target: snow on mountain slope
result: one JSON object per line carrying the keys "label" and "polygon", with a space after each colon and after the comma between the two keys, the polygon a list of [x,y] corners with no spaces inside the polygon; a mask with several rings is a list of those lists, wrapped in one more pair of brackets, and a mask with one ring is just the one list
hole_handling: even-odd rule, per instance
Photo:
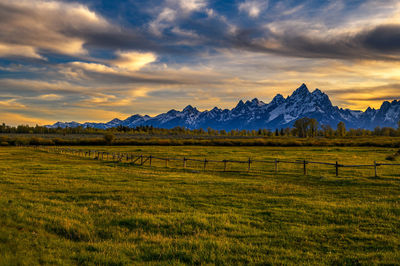
{"label": "snow on mountain slope", "polygon": [[172,110],[153,117],[148,116],[134,115],[124,120],[114,119],[106,123],[86,123],[82,124],[75,122],[59,122],[47,127],[56,128],[74,127],[81,126],[85,127],[106,128],[116,127],[120,125],[129,127],[133,127],[145,125],[151,125],[155,127],[168,128],[180,126],[192,129],[201,128],[209,128],[230,130],[233,129],[254,129],[265,128],[269,129],[282,128],[292,126],[297,119],[304,117],[315,118],[321,124],[329,125],[335,128],[340,121],[344,122],[348,128],[361,128],[372,129],[378,126],[384,126],[397,127],[397,123],[400,119],[400,101],[384,102],[379,110],[368,108],[363,112],[340,108],[333,106],[328,96],[317,88],[311,93],[304,83],[289,96],[285,98],[280,94],[276,95],[271,102],[267,104],[261,101],[256,98],[250,101],[243,102],[241,99],[236,106],[231,110],[214,107],[212,110],[207,110],[202,112],[190,105],[186,106],[182,111]]}

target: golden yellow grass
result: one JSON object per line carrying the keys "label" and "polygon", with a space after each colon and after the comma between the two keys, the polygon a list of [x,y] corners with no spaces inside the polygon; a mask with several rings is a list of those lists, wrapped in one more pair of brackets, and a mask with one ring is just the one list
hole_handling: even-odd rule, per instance
{"label": "golden yellow grass", "polygon": [[[2,147],[0,153],[0,264],[103,264],[114,265],[145,264],[357,264],[396,264],[400,259],[400,185],[399,168],[382,167],[380,178],[374,178],[372,169],[346,170],[336,179],[332,168],[311,168],[307,176],[303,176],[300,165],[289,165],[276,175],[272,166],[259,165],[259,172],[228,172],[202,171],[195,165],[187,171],[173,167],[167,168],[160,164],[155,167],[129,165],[36,151],[30,148]],[[383,160],[397,150],[385,148],[321,147],[297,148],[244,147],[200,147],[186,146],[176,147],[95,147],[99,150],[127,152],[164,156],[224,159],[228,158],[241,160],[249,157],[264,159],[299,159],[361,163]]]}

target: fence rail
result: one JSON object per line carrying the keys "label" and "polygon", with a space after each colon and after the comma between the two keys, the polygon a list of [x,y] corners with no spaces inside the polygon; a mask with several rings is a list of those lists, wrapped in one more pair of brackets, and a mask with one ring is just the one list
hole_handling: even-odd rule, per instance
{"label": "fence rail", "polygon": [[[177,162],[181,162],[181,168],[187,169],[187,162],[196,162],[202,164],[203,170],[208,170],[207,165],[210,163],[219,163],[223,164],[222,168],[225,173],[228,168],[228,163],[235,164],[246,165],[246,171],[251,171],[253,163],[272,164],[274,167],[274,172],[279,173],[279,164],[297,164],[302,165],[303,174],[307,176],[308,164],[333,166],[335,171],[335,175],[339,177],[339,168],[372,168],[374,171],[374,176],[378,178],[378,166],[400,166],[400,163],[378,163],[375,161],[371,164],[339,164],[337,160],[335,163],[301,160],[295,160],[293,161],[281,159],[267,160],[259,160],[248,158],[248,160],[235,160],[227,159],[221,160],[199,159],[183,157],[184,158],[165,157],[161,157],[150,155],[117,152],[110,152],[91,150],[85,150],[57,147],[39,146],[35,146],[36,150],[61,154],[65,154],[107,161],[118,162],[124,162],[136,165],[145,165],[154,166],[154,160],[164,161],[165,167],[169,167],[169,163],[174,161]],[[236,171],[244,171],[243,169]]]}

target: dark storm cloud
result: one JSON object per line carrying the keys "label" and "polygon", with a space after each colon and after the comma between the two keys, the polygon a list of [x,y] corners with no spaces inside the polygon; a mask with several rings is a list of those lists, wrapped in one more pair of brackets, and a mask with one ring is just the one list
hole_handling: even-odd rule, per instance
{"label": "dark storm cloud", "polygon": [[[61,3],[55,4],[56,8],[44,2],[34,6],[27,1],[17,4],[5,0],[0,2],[0,43],[23,45],[20,49],[26,55],[32,57],[39,57],[38,53],[49,51],[73,55],[84,53],[84,49],[99,48],[107,50],[134,50],[149,51],[168,56],[190,55],[195,56],[205,51],[215,51],[222,48],[227,49],[235,48],[246,51],[304,58],[324,58],[347,59],[398,60],[400,56],[400,25],[376,25],[367,29],[360,28],[358,32],[349,34],[338,34],[326,35],[322,32],[309,33],[307,28],[311,23],[302,27],[289,24],[273,31],[269,28],[267,19],[266,26],[260,18],[250,20],[243,18],[243,14],[236,19],[229,19],[221,14],[201,15],[204,10],[200,10],[193,15],[178,11],[167,21],[161,23],[160,36],[149,29],[153,20],[149,20],[139,25],[132,25],[128,28],[116,25],[82,5]],[[41,11],[38,7],[45,8]],[[163,9],[159,8],[161,14]],[[37,25],[33,26],[36,20]]]}
{"label": "dark storm cloud", "polygon": [[384,53],[396,53],[396,55],[400,54],[400,25],[381,25],[369,31],[359,34],[358,39],[366,48]]}
{"label": "dark storm cloud", "polygon": [[[269,33],[261,39],[251,38],[247,31],[242,29],[239,34],[235,35],[231,40],[232,45],[240,49],[263,53],[269,53],[295,57],[314,58],[348,59],[350,60],[359,59],[382,60],[400,60],[400,25],[380,25],[372,29],[363,30],[355,34],[334,35],[325,37],[303,35],[290,31],[286,31],[282,33]],[[274,42],[273,46],[269,45],[269,42]]]}
{"label": "dark storm cloud", "polygon": [[[153,0],[147,1],[125,0],[0,0],[0,80],[2,112],[6,112],[9,108],[20,109],[23,114],[39,117],[50,109],[56,113],[51,119],[84,119],[90,109],[96,109],[91,116],[100,119],[109,119],[105,112],[98,114],[99,108],[125,113],[138,112],[155,113],[173,108],[178,104],[200,102],[204,108],[219,106],[229,106],[238,99],[250,97],[272,97],[275,93],[288,93],[302,82],[313,83],[334,97],[349,105],[353,104],[350,98],[358,97],[366,100],[357,106],[364,106],[375,100],[392,99],[400,88],[398,74],[400,55],[400,5],[398,0],[321,1],[317,0],[292,1],[262,0],[217,1],[207,0]],[[67,115],[68,106],[76,108]],[[388,83],[388,87],[372,87]],[[355,84],[354,89],[344,90]]]}

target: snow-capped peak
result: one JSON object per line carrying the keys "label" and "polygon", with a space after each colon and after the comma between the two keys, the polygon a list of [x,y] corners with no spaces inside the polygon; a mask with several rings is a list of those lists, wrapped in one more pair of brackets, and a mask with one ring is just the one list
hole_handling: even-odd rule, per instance
{"label": "snow-capped peak", "polygon": [[240,100],[234,109],[240,108],[240,107],[244,106],[244,104],[243,100]]}
{"label": "snow-capped peak", "polygon": [[134,115],[122,121],[118,119],[114,119],[107,123],[86,123],[82,124],[75,122],[64,123],[58,122],[49,127],[55,128],[60,127],[75,127],[79,126],[88,127],[105,128],[116,127],[120,125],[131,127],[146,125],[151,125],[155,127],[170,128],[181,126],[193,129],[210,127],[216,129],[223,129],[227,130],[236,129],[256,129],[263,128],[272,129],[288,127],[292,126],[295,121],[300,118],[305,117],[315,118],[319,123],[329,125],[335,128],[338,123],[342,121],[345,122],[347,128],[365,128],[372,129],[377,126],[384,126],[397,127],[397,123],[400,119],[400,101],[383,102],[381,108],[376,110],[369,108],[364,111],[354,111],[333,106],[327,94],[316,88],[311,94],[306,85],[304,83],[285,99],[281,94],[277,94],[268,105],[256,98],[244,102],[240,100],[235,108],[222,110],[215,106],[211,111],[201,112],[191,105],[186,106],[182,111],[171,110],[166,113],[160,114],[154,117],[137,115]]}
{"label": "snow-capped peak", "polygon": [[191,112],[198,112],[198,110],[192,106],[191,105],[187,105],[183,110],[182,112],[186,113]]}
{"label": "snow-capped peak", "polygon": [[279,105],[284,103],[285,102],[285,98],[280,94],[277,94],[272,100],[270,103],[270,104]]}
{"label": "snow-capped peak", "polygon": [[302,85],[293,92],[291,96],[294,97],[292,96],[297,96],[299,95],[304,96],[310,94],[310,93],[306,85],[306,84],[303,83]]}

